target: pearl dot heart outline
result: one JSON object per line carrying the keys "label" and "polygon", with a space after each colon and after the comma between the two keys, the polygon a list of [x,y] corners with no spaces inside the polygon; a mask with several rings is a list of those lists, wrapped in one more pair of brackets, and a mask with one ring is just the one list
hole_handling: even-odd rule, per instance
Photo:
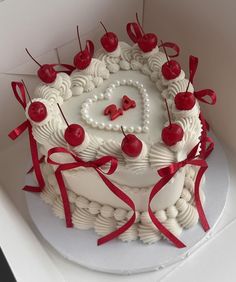
{"label": "pearl dot heart outline", "polygon": [[[146,133],[149,131],[150,117],[150,103],[149,96],[146,89],[144,87],[139,81],[127,80],[123,80],[117,80],[106,88],[105,92],[97,95],[94,94],[91,98],[87,98],[82,104],[80,113],[82,118],[86,123],[94,128],[117,131],[121,131],[121,126],[122,125],[124,132],[134,133],[132,132],[139,133]],[[121,86],[131,86],[137,88],[142,98],[142,124],[137,126],[124,126],[123,124],[119,125],[120,124],[102,123],[104,122],[99,123],[89,116],[89,109],[92,104],[98,102],[96,101],[109,100],[111,97],[114,89]]]}

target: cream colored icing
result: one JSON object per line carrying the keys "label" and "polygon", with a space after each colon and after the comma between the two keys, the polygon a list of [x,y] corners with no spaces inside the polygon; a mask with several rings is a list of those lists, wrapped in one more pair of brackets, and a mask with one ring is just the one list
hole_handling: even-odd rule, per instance
{"label": "cream colored icing", "polygon": [[77,229],[87,230],[93,228],[94,224],[94,223],[96,219],[95,215],[92,215],[88,210],[84,209],[76,208],[74,212],[72,217],[72,221],[75,227],[79,228]]}
{"label": "cream colored icing", "polygon": [[99,214],[96,219],[95,221],[94,228],[95,232],[99,235],[104,236],[116,230],[116,222],[114,218],[110,217],[103,217],[103,216]]}
{"label": "cream colored icing", "polygon": [[[84,230],[94,228],[96,233],[102,236],[106,235],[121,226],[133,215],[133,211],[129,211],[120,208],[116,209],[107,205],[102,205],[94,201],[90,201],[84,197],[77,195],[71,191],[68,191],[68,197],[70,202],[72,214],[72,219],[75,227]],[[180,196],[175,205],[171,205],[164,210],[159,210],[155,212],[155,215],[174,235],[179,236],[182,232],[183,228],[187,229],[197,224],[198,220],[198,214],[196,209],[193,204],[194,200],[193,194],[187,189],[195,176],[195,170],[190,166],[186,168],[192,177],[186,176],[184,187]],[[130,227],[126,232],[119,236],[120,240],[128,242],[139,238],[144,244],[153,244],[164,237],[151,221],[150,217],[147,211],[141,212],[136,211],[136,219],[135,224]],[[41,195],[41,197],[44,201],[52,206],[53,211],[57,217],[64,219],[64,211],[62,202],[60,196],[58,196],[54,188],[47,185]],[[200,190],[202,195],[203,195],[202,190]]]}
{"label": "cream colored icing", "polygon": [[56,80],[52,83],[48,85],[52,87],[53,88],[55,88],[59,90],[60,92],[60,94],[64,100],[68,100],[72,96],[71,85],[71,81],[70,76],[65,73],[62,72],[57,74],[57,76]]}

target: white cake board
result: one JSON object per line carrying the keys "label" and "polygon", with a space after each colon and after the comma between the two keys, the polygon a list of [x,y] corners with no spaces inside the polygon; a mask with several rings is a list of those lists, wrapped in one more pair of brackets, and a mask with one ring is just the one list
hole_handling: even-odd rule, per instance
{"label": "white cake board", "polygon": [[[26,192],[26,197],[29,211],[34,223],[46,241],[48,241],[61,255],[70,260],[90,269],[109,273],[122,274],[132,274],[162,269],[187,257],[208,239],[210,238],[212,231],[219,220],[224,209],[229,185],[229,178],[227,162],[225,155],[221,146],[215,136],[213,136],[216,146],[214,151],[208,160],[209,166],[206,175],[206,182],[204,188],[206,199],[204,207],[211,229],[208,233],[205,233],[199,224],[189,230],[184,230],[180,238],[188,247],[179,250],[166,240],[162,240],[152,245],[145,245],[139,241],[125,243],[119,240],[114,240],[101,246],[97,246],[98,235],[95,234],[94,230],[83,231],[75,228],[65,228],[65,221],[57,218],[53,213],[50,205],[45,204],[38,194]],[[31,184],[34,179],[32,174],[27,176],[26,182]]]}

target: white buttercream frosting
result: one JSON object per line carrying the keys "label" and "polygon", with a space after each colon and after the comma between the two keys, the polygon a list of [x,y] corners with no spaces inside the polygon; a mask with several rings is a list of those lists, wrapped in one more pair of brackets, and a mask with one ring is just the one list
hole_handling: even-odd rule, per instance
{"label": "white buttercream frosting", "polygon": [[114,218],[110,217],[103,217],[103,216],[99,214],[96,219],[94,224],[94,228],[95,232],[99,235],[104,236],[116,230],[116,222]]}
{"label": "white buttercream frosting", "polygon": [[60,94],[64,100],[68,100],[72,96],[71,85],[71,81],[70,76],[65,73],[62,72],[57,74],[57,78],[56,79],[53,83],[49,84],[52,88],[55,88],[59,90],[60,92]]}
{"label": "white buttercream frosting", "polygon": [[163,144],[159,142],[156,142],[151,148],[149,153],[149,157],[151,165],[151,166],[159,169],[160,168],[165,167],[176,161],[176,157],[175,153],[168,148],[168,147]]}
{"label": "white buttercream frosting", "polygon": [[[128,242],[136,240],[138,237],[138,233],[137,224],[133,224],[132,226],[118,237],[119,239],[125,242]],[[122,226],[126,223],[125,219],[124,221],[118,221],[117,224],[117,228],[121,227]]]}
{"label": "white buttercream frosting", "polygon": [[47,114],[46,118],[40,122],[36,122],[32,120],[31,119],[28,113],[29,108],[31,104],[31,102],[28,103],[25,110],[25,114],[28,120],[30,120],[31,123],[36,126],[41,126],[46,124],[51,120],[57,118],[57,115],[58,111],[57,106],[51,104],[48,100],[41,98],[34,98],[36,99],[32,99],[32,103],[35,102],[39,102],[43,103],[46,108]]}
{"label": "white buttercream frosting", "polygon": [[60,105],[64,104],[63,103],[63,99],[59,90],[57,89],[44,84],[41,84],[37,86],[35,90],[35,96],[38,97],[48,100],[50,103],[56,105],[57,103]]}
{"label": "white buttercream frosting", "polygon": [[53,204],[57,197],[57,195],[53,187],[54,186],[49,185],[44,189],[43,189],[42,193],[40,195],[43,200],[48,204],[53,205]]}
{"label": "white buttercream frosting", "polygon": [[151,244],[155,243],[161,239],[162,239],[162,236],[159,230],[158,230],[152,226],[148,225],[139,224],[138,233],[140,239],[143,243],[147,244]]}
{"label": "white buttercream frosting", "polygon": [[[175,97],[177,93],[181,92],[185,92],[187,88],[188,84],[189,81],[186,79],[181,79],[183,80],[179,80],[174,82],[169,85],[167,91],[169,95],[169,97],[175,98],[173,97]],[[194,91],[193,85],[190,83],[188,88],[188,92],[189,92],[193,93]]]}
{"label": "white buttercream frosting", "polygon": [[83,230],[86,230],[90,229],[94,227],[94,223],[96,219],[97,218],[88,211],[89,210],[84,209],[76,208],[72,216],[72,221],[75,226],[76,227]]}
{"label": "white buttercream frosting", "polygon": [[197,223],[199,218],[198,213],[195,207],[188,203],[183,199],[179,199],[176,204],[176,206],[179,211],[179,213],[177,217],[179,223],[182,227],[187,229],[192,227],[193,226]]}
{"label": "white buttercream frosting", "polygon": [[97,151],[97,155],[96,158],[100,158],[108,155],[116,157],[118,160],[119,165],[121,165],[125,163],[124,157],[123,156],[121,152],[121,145],[117,142],[113,140],[109,140],[107,141],[106,141],[99,147]]}

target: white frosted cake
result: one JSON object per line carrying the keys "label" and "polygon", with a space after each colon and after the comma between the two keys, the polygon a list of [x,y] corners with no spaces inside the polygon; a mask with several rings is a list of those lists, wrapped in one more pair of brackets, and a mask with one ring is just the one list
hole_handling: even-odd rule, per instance
{"label": "white frosted cake", "polygon": [[[158,170],[186,160],[188,155],[200,142],[203,125],[199,117],[200,109],[198,101],[195,97],[193,86],[177,62],[168,57],[160,46],[152,42],[148,45],[131,37],[135,43],[133,47],[123,42],[118,42],[113,33],[106,32],[102,42],[103,47],[93,57],[93,44],[88,40],[85,48],[74,62],[77,67],[71,74],[57,73],[51,83],[40,83],[35,90],[35,98],[26,106],[26,115],[32,126],[33,136],[39,145],[40,151],[45,157],[45,161],[41,164],[45,185],[40,197],[52,207],[54,214],[61,219],[65,219],[65,209],[69,210],[71,221],[67,217],[67,225],[86,230],[93,228],[97,234],[104,236],[122,227],[129,221],[129,227],[121,232],[116,237],[123,241],[130,241],[139,239],[144,243],[154,243],[168,236],[157,228],[150,216],[149,207],[157,219],[172,235],[179,237],[183,230],[190,228],[198,223],[199,215],[195,202],[194,191],[196,177],[199,167],[184,163],[151,200],[150,194],[154,187],[161,179]],[[63,178],[66,194],[65,196],[55,172],[61,164],[75,163],[74,167],[64,168],[60,172]],[[36,118],[32,105],[35,101],[45,105],[42,116]],[[113,171],[107,176],[106,172],[112,167],[107,160],[96,166],[95,162],[105,156],[115,162]],[[101,174],[123,193],[121,198],[107,186]],[[200,186],[200,202],[204,203],[204,194]],[[48,150],[52,161],[47,162]],[[66,196],[69,203],[69,208],[65,202]],[[195,57],[190,57],[190,61],[196,61]],[[65,121],[57,104],[67,120]],[[196,151],[200,152],[200,145]],[[52,164],[53,160],[59,164]],[[171,46],[165,43],[166,48]],[[81,159],[82,164],[78,165]]]}

